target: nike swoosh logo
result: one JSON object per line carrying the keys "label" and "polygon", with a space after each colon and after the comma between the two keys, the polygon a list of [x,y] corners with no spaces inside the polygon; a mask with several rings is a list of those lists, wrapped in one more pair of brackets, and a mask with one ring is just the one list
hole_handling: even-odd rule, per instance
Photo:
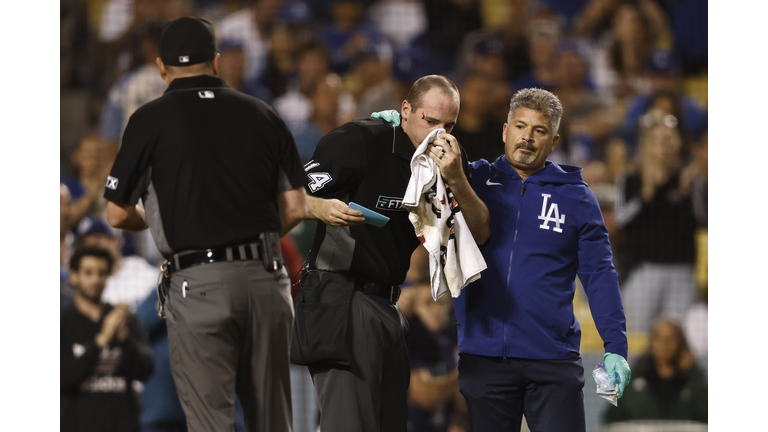
{"label": "nike swoosh logo", "polygon": [[486,184],[490,186],[495,185],[502,185],[501,183],[491,182],[489,178],[486,182]]}
{"label": "nike swoosh logo", "polygon": [[183,282],[182,288],[182,292],[184,299],[186,296],[186,292],[188,288],[188,285],[186,280],[184,281]]}

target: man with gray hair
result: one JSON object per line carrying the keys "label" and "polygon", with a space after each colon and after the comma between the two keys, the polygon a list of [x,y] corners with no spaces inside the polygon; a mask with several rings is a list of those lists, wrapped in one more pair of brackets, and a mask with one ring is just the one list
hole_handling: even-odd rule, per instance
{"label": "man with gray hair", "polygon": [[557,97],[544,89],[528,88],[519,91],[513,96],[503,134],[506,152],[493,162],[481,159],[470,164],[471,185],[490,213],[490,236],[480,249],[488,266],[481,278],[465,289],[455,301],[455,313],[458,321],[459,367],[459,387],[467,402],[471,431],[505,430],[520,431],[523,414],[531,431],[585,431],[585,417],[583,401],[584,371],[579,354],[581,331],[572,306],[577,274],[585,290],[596,326],[604,342],[606,368],[618,385],[617,397],[621,396],[631,374],[626,361],[627,345],[625,317],[609,240],[598,202],[582,178],[582,168],[554,163],[546,159],[559,143],[558,129],[563,109]]}

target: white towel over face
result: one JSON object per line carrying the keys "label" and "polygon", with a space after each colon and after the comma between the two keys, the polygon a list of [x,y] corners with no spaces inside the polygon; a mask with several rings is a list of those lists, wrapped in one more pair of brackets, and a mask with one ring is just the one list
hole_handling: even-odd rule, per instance
{"label": "white towel over face", "polygon": [[448,185],[444,183],[436,164],[426,153],[429,144],[446,131],[440,128],[431,132],[416,150],[411,162],[412,174],[404,198],[403,206],[410,212],[409,217],[417,235],[429,254],[430,278],[433,298],[436,300],[447,291],[454,298],[458,297],[465,286],[480,278],[480,274],[487,266],[479,250]]}

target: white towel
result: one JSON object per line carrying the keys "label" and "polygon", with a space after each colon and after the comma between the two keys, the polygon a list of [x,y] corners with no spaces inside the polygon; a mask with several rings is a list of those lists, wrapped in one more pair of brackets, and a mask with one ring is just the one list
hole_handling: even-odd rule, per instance
{"label": "white towel", "polygon": [[454,299],[458,297],[465,286],[480,278],[480,274],[487,266],[449,188],[445,185],[436,164],[426,153],[429,144],[446,131],[440,128],[431,132],[416,150],[411,162],[412,174],[404,197],[403,206],[410,212],[409,217],[417,235],[429,254],[430,277],[432,293],[435,300],[448,291]]}

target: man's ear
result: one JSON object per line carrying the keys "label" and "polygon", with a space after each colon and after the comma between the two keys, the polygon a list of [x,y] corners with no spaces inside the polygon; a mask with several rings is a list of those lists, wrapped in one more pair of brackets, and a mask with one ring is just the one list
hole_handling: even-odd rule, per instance
{"label": "man's ear", "polygon": [[506,135],[508,124],[509,123],[504,123],[502,131],[502,140],[506,145]]}
{"label": "man's ear", "polygon": [[216,54],[212,61],[213,67],[213,76],[218,76],[219,70],[219,63],[220,53],[216,53]]}
{"label": "man's ear", "polygon": [[411,108],[409,103],[407,100],[403,100],[401,107],[401,118],[403,122],[406,122],[410,113],[410,108]]}
{"label": "man's ear", "polygon": [[160,75],[163,80],[167,81],[167,72],[162,61],[160,57],[156,58],[156,64],[158,68]]}
{"label": "man's ear", "polygon": [[553,141],[552,148],[550,153],[554,151],[556,148],[559,142],[560,136],[558,133],[553,139]]}

